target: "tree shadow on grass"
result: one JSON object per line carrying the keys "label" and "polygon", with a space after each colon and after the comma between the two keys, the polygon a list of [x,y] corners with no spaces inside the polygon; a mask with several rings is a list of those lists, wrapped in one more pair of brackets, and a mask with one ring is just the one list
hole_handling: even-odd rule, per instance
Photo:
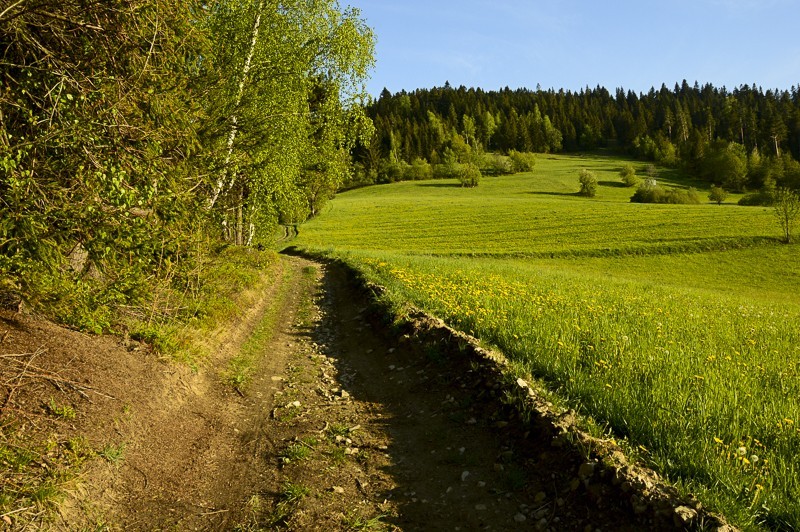
{"label": "tree shadow on grass", "polygon": [[626,187],[628,186],[621,182],[613,181],[598,181],[598,185],[601,186],[609,187],[614,188],[628,188]]}

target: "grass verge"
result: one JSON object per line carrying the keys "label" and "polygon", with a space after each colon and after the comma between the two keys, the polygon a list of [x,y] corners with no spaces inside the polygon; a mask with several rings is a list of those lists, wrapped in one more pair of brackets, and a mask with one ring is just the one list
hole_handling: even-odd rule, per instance
{"label": "grass verge", "polygon": [[209,353],[210,347],[206,339],[221,324],[233,322],[245,312],[259,296],[264,287],[273,280],[280,267],[277,254],[271,251],[259,251],[254,249],[230,247],[223,250],[207,263],[198,273],[200,289],[193,292],[177,293],[173,290],[162,297],[160,303],[153,302],[154,307],[147,318],[132,320],[128,325],[131,338],[149,343],[162,354],[192,367],[198,367]]}

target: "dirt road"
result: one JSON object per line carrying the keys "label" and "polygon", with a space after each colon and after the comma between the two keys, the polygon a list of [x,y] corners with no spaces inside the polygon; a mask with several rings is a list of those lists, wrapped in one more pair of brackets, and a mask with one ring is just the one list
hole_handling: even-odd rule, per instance
{"label": "dirt road", "polygon": [[[86,460],[82,474],[74,481],[53,522],[35,507],[3,518],[0,528],[20,529],[26,526],[59,529],[91,528],[117,530],[250,530],[283,528],[293,530],[631,530],[674,529],[669,521],[654,521],[648,513],[635,513],[612,485],[594,478],[574,448],[554,446],[552,434],[538,434],[531,424],[522,423],[478,365],[443,348],[421,342],[386,322],[342,268],[295,257],[283,257],[277,282],[259,298],[243,320],[216,339],[219,347],[207,363],[193,370],[161,360],[141,346],[110,338],[91,337],[18,315],[4,314],[0,329],[7,332],[1,353],[38,353],[35,366],[80,386],[54,392],[46,379],[30,379],[31,386],[20,386],[7,406],[28,411],[29,431],[40,434],[51,429],[57,457],[69,455],[69,440],[83,434],[89,448],[119,450],[117,457]],[[249,386],[238,394],[224,379],[229,362],[271,304],[281,306],[270,341],[258,363]],[[75,406],[77,417],[46,426],[35,411],[49,392]]]}

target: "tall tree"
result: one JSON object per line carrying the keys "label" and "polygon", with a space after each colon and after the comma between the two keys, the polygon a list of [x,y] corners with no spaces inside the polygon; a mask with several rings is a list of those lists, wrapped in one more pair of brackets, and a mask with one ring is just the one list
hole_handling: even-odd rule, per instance
{"label": "tall tree", "polygon": [[217,84],[208,101],[221,127],[209,130],[209,145],[225,154],[219,164],[209,194],[215,215],[224,227],[233,227],[230,238],[241,244],[251,241],[258,230],[264,235],[282,218],[295,219],[303,217],[308,201],[309,180],[319,179],[329,182],[326,190],[335,190],[347,171],[343,156],[369,129],[361,111],[366,96],[363,81],[373,61],[373,35],[355,10],[341,11],[336,1],[220,0],[211,7],[211,25],[216,45],[215,63],[220,67]]}

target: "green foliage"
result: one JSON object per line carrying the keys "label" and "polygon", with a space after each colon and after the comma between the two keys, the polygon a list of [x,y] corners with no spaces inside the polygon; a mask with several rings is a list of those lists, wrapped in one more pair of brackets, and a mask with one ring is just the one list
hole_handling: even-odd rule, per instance
{"label": "green foliage", "polygon": [[383,521],[384,516],[380,515],[369,518],[365,517],[354,512],[353,512],[348,515],[342,517],[342,522],[343,530],[350,531],[368,531],[377,530],[381,531],[388,530],[392,527],[386,525]]}
{"label": "green foliage", "polygon": [[404,175],[404,179],[411,180],[422,180],[431,179],[433,176],[433,171],[431,166],[425,159],[419,158],[415,158],[412,163],[406,171]]}
{"label": "green foliage", "polygon": [[510,174],[515,172],[513,160],[510,156],[505,156],[495,153],[485,153],[480,156],[479,167],[482,175],[493,175],[493,176]]}
{"label": "green foliage", "polygon": [[692,187],[688,189],[664,188],[657,184],[655,180],[651,179],[647,179],[637,190],[629,200],[634,203],[684,204],[693,205],[701,203],[697,190]]}
{"label": "green foliage", "polygon": [[774,197],[774,204],[773,209],[779,225],[781,229],[784,242],[788,244],[791,243],[794,228],[800,216],[800,197],[796,192],[783,188],[775,190]]}
{"label": "green foliage", "polygon": [[66,420],[70,420],[75,419],[76,415],[74,408],[70,405],[59,405],[51,398],[48,404],[48,409],[50,413],[58,417],[62,418]]}
{"label": "green foliage", "polygon": [[4,51],[4,78],[0,101],[0,274],[4,288],[18,293],[35,309],[74,327],[97,332],[113,327],[113,314],[123,306],[140,315],[148,307],[161,309],[160,296],[173,290],[184,293],[198,289],[192,275],[218,237],[253,245],[269,241],[278,220],[297,222],[317,213],[345,179],[350,167],[349,151],[358,139],[371,137],[373,129],[363,112],[363,79],[372,63],[373,36],[354,9],[341,10],[335,1],[287,2],[277,10],[261,1],[173,2],[150,0],[119,5],[99,2],[88,5],[43,0],[34,4],[16,1],[0,12],[0,42]]}
{"label": "green foliage", "polygon": [[458,171],[457,178],[463,187],[472,188],[476,187],[479,185],[482,175],[480,169],[475,165],[471,163],[461,165]]}
{"label": "green foliage", "polygon": [[595,174],[587,169],[580,169],[579,176],[579,182],[580,186],[579,195],[587,197],[595,197],[597,192],[598,184],[597,178]]}
{"label": "green foliage", "polygon": [[97,453],[99,456],[112,463],[117,463],[121,461],[124,457],[125,450],[126,446],[124,443],[116,445],[110,443],[106,443]]}
{"label": "green foliage", "polygon": [[622,181],[627,187],[632,187],[638,185],[640,182],[640,180],[636,173],[634,166],[631,164],[627,164],[622,167],[619,174]]}
{"label": "green foliage", "polygon": [[291,504],[297,504],[303,499],[311,493],[310,488],[302,485],[289,482],[285,482],[281,487],[280,496],[283,502]]}
{"label": "green foliage", "polygon": [[720,205],[726,200],[729,194],[721,187],[717,187],[716,185],[712,185],[708,197],[709,201],[714,202]]}
{"label": "green foliage", "polygon": [[349,151],[356,141],[371,135],[371,126],[363,115],[361,104],[366,96],[361,82],[372,64],[373,37],[355,9],[341,11],[334,0],[309,3],[294,1],[282,4],[281,9],[266,8],[263,1],[239,2],[221,0],[207,21],[214,40],[213,72],[205,104],[214,119],[205,139],[211,154],[219,153],[219,160],[213,161],[214,176],[208,190],[208,205],[228,230],[225,237],[238,244],[266,241],[278,220],[288,223],[298,222],[315,213],[344,181],[349,169]]}
{"label": "green foliage", "polygon": [[295,462],[306,460],[310,458],[312,453],[318,443],[314,438],[305,438],[304,439],[298,440],[289,444],[280,455],[281,462],[286,465]]}
{"label": "green foliage", "polygon": [[195,73],[185,63],[206,48],[203,35],[192,30],[197,2],[174,3],[148,0],[120,7],[97,3],[87,6],[47,1],[31,6],[15,3],[0,21],[0,42],[4,43],[5,89],[0,96],[2,111],[0,135],[0,274],[15,279],[23,296],[39,310],[58,308],[50,314],[75,326],[96,331],[109,327],[108,308],[121,300],[134,301],[142,294],[145,279],[157,272],[161,252],[168,253],[192,237],[179,230],[184,222],[193,224],[192,198],[185,194],[195,170],[187,157],[195,143],[199,114],[188,91]]}
{"label": "green foliage", "polygon": [[[433,162],[453,143],[454,135],[461,136],[461,143],[490,152],[507,153],[513,151],[546,153],[591,151],[600,148],[614,147],[663,167],[687,169],[709,182],[717,183],[729,190],[740,191],[744,188],[763,188],[766,177],[783,186],[800,188],[800,131],[793,127],[800,103],[794,90],[764,91],[759,87],[745,85],[731,90],[682,83],[641,94],[619,88],[614,92],[598,87],[577,92],[530,89],[490,91],[473,88],[444,86],[394,93],[385,90],[366,110],[376,126],[375,141],[369,146],[358,146],[354,153],[355,160],[368,168],[377,168],[377,160],[389,158],[411,161],[415,157],[425,157]],[[765,150],[760,160],[753,165],[743,155],[759,149]]]}
{"label": "green foliage", "polygon": [[509,157],[511,161],[511,170],[516,173],[527,172],[531,172],[534,170],[536,163],[536,155],[533,153],[525,153],[514,150],[509,150]]}
{"label": "green foliage", "polygon": [[774,191],[764,190],[744,195],[738,202],[738,205],[745,206],[770,206],[774,205],[775,199],[775,195]]}
{"label": "green foliage", "polygon": [[708,147],[701,164],[701,175],[708,181],[718,183],[731,190],[742,191],[747,183],[747,156],[743,145],[731,142],[718,141],[713,143]]}

